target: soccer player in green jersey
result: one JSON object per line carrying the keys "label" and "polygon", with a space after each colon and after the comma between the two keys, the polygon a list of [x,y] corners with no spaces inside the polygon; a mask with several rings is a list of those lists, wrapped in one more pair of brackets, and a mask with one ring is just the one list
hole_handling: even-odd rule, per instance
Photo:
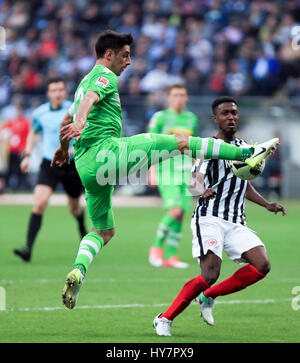
{"label": "soccer player in green jersey", "polygon": [[68,142],[75,137],[75,165],[84,186],[88,212],[92,223],[92,231],[82,238],[72,270],[67,276],[62,295],[63,302],[67,308],[72,309],[76,303],[83,279],[90,264],[104,245],[108,243],[115,233],[115,227],[112,209],[112,197],[115,180],[121,176],[129,175],[145,169],[165,158],[174,157],[174,151],[182,153],[190,152],[190,157],[197,158],[201,152],[206,159],[213,158],[217,159],[242,160],[254,167],[271,152],[278,145],[278,139],[274,139],[250,148],[241,148],[210,138],[193,137],[180,133],[174,135],[152,134],[147,133],[128,137],[120,137],[122,126],[120,100],[117,85],[118,77],[131,62],[130,53],[130,47],[133,41],[131,34],[121,34],[108,30],[99,34],[95,47],[97,60],[94,68],[83,79],[80,83],[75,94],[74,122],[62,125],[61,129],[60,146],[55,153],[51,165],[62,165],[68,161]]}
{"label": "soccer player in green jersey", "polygon": [[[162,162],[150,168],[149,171],[150,180],[155,180],[154,185],[157,184],[161,196],[163,200],[165,212],[159,224],[154,242],[149,251],[149,263],[156,267],[162,266],[165,267],[187,268],[188,264],[181,261],[176,254],[181,237],[182,224],[184,213],[189,210],[191,203],[191,195],[188,188],[190,172],[192,165],[191,158],[184,155],[180,155]],[[185,109],[188,99],[187,91],[184,85],[180,84],[174,84],[168,89],[167,96],[168,109],[157,112],[153,115],[149,123],[148,132],[153,133],[171,134],[182,133],[194,137],[197,133],[197,116],[191,112]],[[163,248],[164,242],[166,245],[165,253]],[[164,173],[169,174],[164,179]]]}

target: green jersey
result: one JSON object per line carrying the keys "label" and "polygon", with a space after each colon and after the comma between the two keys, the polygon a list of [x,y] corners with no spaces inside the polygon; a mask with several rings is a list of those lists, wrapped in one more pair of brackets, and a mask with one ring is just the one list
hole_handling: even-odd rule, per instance
{"label": "green jersey", "polygon": [[156,112],[152,117],[149,124],[148,128],[148,132],[154,133],[173,134],[180,133],[184,133],[191,136],[195,135],[197,132],[197,116],[191,112],[185,110],[180,114],[175,112],[170,109],[167,109],[162,111]]}
{"label": "green jersey", "polygon": [[74,99],[74,115],[82,98],[89,90],[95,92],[99,95],[100,99],[99,103],[94,104],[88,116],[80,140],[74,144],[76,151],[82,148],[90,147],[99,143],[108,137],[120,137],[122,128],[121,106],[118,88],[118,80],[117,75],[103,65],[96,65],[81,81],[76,91]]}
{"label": "green jersey", "polygon": [[[191,112],[185,110],[179,114],[169,109],[168,109],[154,113],[151,119],[148,128],[149,133],[170,134],[183,133],[194,137],[197,133],[197,116]],[[181,184],[182,174],[186,172],[189,174],[192,166],[191,159],[190,157],[182,155],[173,158],[173,164],[172,159],[164,161],[159,164],[158,184],[168,184],[169,180],[162,175],[170,169],[171,184]]]}

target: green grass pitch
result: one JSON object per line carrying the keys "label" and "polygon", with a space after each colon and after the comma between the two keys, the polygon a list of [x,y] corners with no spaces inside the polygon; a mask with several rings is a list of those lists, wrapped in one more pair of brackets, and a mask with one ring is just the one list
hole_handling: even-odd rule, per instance
{"label": "green grass pitch", "polygon": [[[248,342],[300,342],[300,301],[292,291],[300,293],[295,286],[300,286],[299,263],[300,255],[299,232],[300,201],[289,201],[284,203],[287,208],[287,216],[274,215],[262,208],[251,204],[247,205],[248,226],[255,230],[266,245],[272,268],[267,278],[240,292],[218,299],[214,309],[215,327],[206,326],[199,316],[199,307],[194,302],[174,321],[172,331],[173,337],[157,337],[152,326],[153,317],[167,307],[186,282],[200,273],[200,269],[191,256],[191,234],[189,224],[192,211],[185,216],[183,236],[179,252],[181,258],[191,264],[187,270],[155,268],[148,264],[148,251],[162,212],[162,208],[115,208],[116,236],[98,255],[89,269],[79,297],[77,308],[71,311],[65,310],[61,302],[61,293],[65,277],[73,263],[79,243],[75,220],[70,216],[66,207],[48,207],[43,220],[43,225],[37,240],[32,261],[28,265],[12,254],[13,248],[23,246],[31,206],[0,206],[0,239],[1,243],[0,266],[0,284],[6,291],[6,311],[0,311],[0,342],[118,342],[144,343]],[[238,267],[225,256],[219,281],[231,275]]]}

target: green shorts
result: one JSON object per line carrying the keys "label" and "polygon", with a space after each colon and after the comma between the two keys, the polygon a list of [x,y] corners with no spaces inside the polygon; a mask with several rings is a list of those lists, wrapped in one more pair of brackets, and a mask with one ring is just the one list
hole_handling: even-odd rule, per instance
{"label": "green shorts", "polygon": [[161,196],[163,200],[165,210],[169,210],[171,208],[177,207],[181,208],[185,212],[189,210],[191,206],[191,202],[192,198],[188,188],[188,185],[184,184],[180,185],[158,185],[158,188]]}
{"label": "green shorts", "polygon": [[106,230],[114,228],[115,224],[112,209],[112,197],[116,180],[125,177],[134,177],[129,182],[133,183],[137,182],[134,175],[146,172],[151,165],[173,156],[178,155],[178,146],[176,136],[174,135],[154,134],[146,133],[124,138],[117,138],[113,137],[102,140],[98,144],[85,149],[81,148],[75,153],[75,162],[78,173],[85,188],[85,194],[89,216],[91,220],[93,228],[97,230]]}

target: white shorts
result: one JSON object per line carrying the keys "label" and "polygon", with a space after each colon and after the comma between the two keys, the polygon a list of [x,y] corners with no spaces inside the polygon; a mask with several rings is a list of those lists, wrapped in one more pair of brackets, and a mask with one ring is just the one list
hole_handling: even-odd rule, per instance
{"label": "white shorts", "polygon": [[197,219],[193,216],[191,223],[191,227],[193,235],[192,248],[192,254],[194,258],[199,258],[202,256],[206,255],[208,250],[212,251],[216,255],[222,260],[223,249],[228,257],[230,259],[238,263],[243,263],[247,262],[242,257],[243,253],[257,246],[265,246],[255,233],[247,227],[240,224],[230,222],[217,217],[209,216],[204,216]]}

